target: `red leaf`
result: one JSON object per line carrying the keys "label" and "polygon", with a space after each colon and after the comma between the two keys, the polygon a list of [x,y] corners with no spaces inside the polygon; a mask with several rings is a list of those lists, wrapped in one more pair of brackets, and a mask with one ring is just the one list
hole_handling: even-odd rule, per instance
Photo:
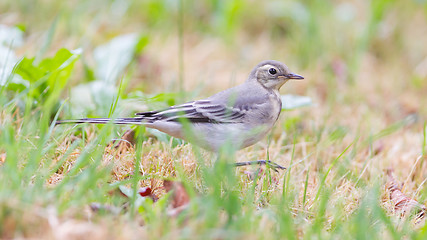
{"label": "red leaf", "polygon": [[143,187],[139,189],[138,192],[142,197],[146,197],[150,195],[151,195],[152,191],[150,187]]}

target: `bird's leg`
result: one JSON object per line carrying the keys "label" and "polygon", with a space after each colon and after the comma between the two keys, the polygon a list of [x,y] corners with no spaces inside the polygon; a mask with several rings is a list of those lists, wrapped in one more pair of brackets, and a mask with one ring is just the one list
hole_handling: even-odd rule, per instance
{"label": "bird's leg", "polygon": [[[252,165],[266,165],[266,166],[271,168],[276,172],[278,172],[278,168],[279,170],[283,170],[287,168],[269,160],[261,160],[255,160],[257,161],[253,161],[239,162],[235,163],[235,165],[236,167]],[[267,149],[267,155],[268,159],[269,159],[269,147],[270,143],[271,135],[269,135]]]}
{"label": "bird's leg", "polygon": [[271,168],[275,171],[278,172],[278,169],[283,170],[287,168],[269,160],[255,160],[257,161],[253,161],[239,162],[235,163],[235,165],[236,167],[252,165],[265,165]]}

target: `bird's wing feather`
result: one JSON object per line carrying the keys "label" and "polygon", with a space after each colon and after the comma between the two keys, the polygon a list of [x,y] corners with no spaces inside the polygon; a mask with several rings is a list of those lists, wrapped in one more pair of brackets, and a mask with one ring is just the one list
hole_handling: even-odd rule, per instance
{"label": "bird's wing feather", "polygon": [[228,106],[222,103],[216,103],[208,99],[206,100],[202,100],[190,102],[181,105],[173,106],[167,109],[160,111],[156,111],[137,113],[136,115],[143,117],[145,120],[154,122],[159,120],[166,121],[173,121],[177,122],[185,119],[191,122],[206,123],[237,123],[241,122],[245,116],[247,109],[236,107]]}
{"label": "bird's wing feather", "polygon": [[194,101],[171,107],[160,111],[156,111],[137,113],[138,116],[142,117],[145,121],[152,122],[160,120],[165,121],[173,121],[178,122],[184,119],[186,119],[191,122],[208,123],[238,123],[243,122],[249,112],[252,112],[267,102],[268,102],[268,94],[266,94],[265,89],[258,84],[250,82],[225,90],[214,95],[209,98],[202,100]]}

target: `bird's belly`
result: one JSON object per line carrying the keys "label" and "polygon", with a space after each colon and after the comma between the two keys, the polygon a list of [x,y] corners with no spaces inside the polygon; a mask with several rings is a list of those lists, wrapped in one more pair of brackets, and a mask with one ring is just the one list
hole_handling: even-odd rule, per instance
{"label": "bird's belly", "polygon": [[270,131],[272,124],[257,124],[257,127],[248,126],[248,124],[238,123],[223,124],[201,123],[197,123],[189,125],[189,129],[185,129],[180,123],[172,122],[157,122],[154,124],[145,124],[147,127],[154,128],[177,138],[183,139],[208,150],[216,152],[225,145],[230,146],[237,150],[247,147],[254,144],[260,140]]}
{"label": "bird's belly", "polygon": [[247,125],[239,123],[233,124],[215,124],[211,125],[203,124],[198,124],[194,125],[193,129],[194,139],[194,143],[204,148],[212,151],[217,152],[220,148],[225,146],[230,147],[230,146],[236,150],[244,148],[254,144],[260,140],[269,132],[270,128],[265,125],[260,126],[256,127],[248,127]]}

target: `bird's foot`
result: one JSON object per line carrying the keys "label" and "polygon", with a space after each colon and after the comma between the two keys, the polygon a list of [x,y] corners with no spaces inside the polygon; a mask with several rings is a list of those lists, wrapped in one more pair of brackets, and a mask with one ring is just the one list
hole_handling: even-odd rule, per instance
{"label": "bird's foot", "polygon": [[271,168],[275,171],[278,172],[278,168],[279,170],[283,170],[287,168],[269,160],[255,160],[257,161],[253,161],[239,162],[235,163],[235,165],[236,167],[252,165],[265,165]]}

